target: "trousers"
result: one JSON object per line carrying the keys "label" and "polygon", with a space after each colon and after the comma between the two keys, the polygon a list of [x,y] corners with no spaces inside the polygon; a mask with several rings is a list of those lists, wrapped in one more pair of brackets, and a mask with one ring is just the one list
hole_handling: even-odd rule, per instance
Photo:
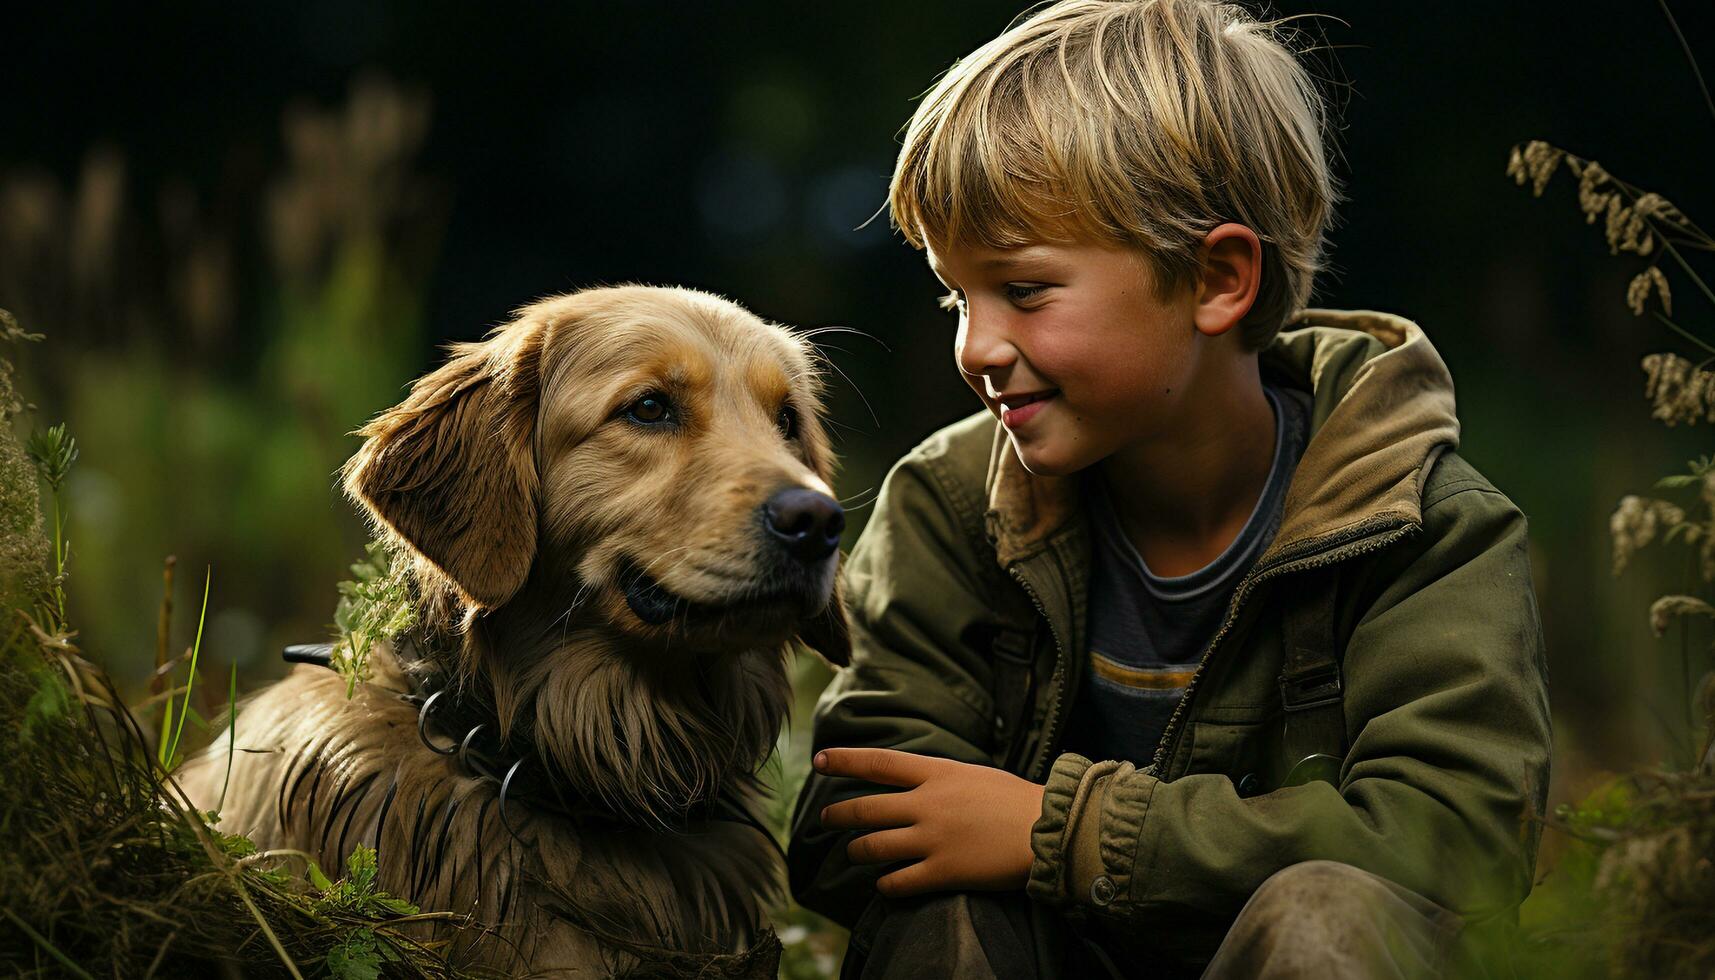
{"label": "trousers", "polygon": [[1022,892],[964,892],[927,895],[904,900],[877,899],[854,928],[841,980],[908,980],[949,977],[1003,980],[1052,980],[1090,977],[1317,978],[1321,980],[1440,977],[1458,968],[1457,941],[1464,924],[1460,917],[1414,892],[1369,872],[1330,861],[1310,861],[1287,867],[1268,878],[1245,904],[1205,963],[1201,957],[1155,957],[1101,933],[1078,928],[1056,916],[1044,916]]}

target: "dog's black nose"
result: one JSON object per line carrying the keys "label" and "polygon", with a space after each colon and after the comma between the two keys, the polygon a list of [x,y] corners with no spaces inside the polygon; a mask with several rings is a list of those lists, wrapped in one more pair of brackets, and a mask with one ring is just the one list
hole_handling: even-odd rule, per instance
{"label": "dog's black nose", "polygon": [[792,488],[777,492],[763,504],[764,523],[768,531],[795,557],[804,561],[815,561],[825,558],[836,550],[845,524],[843,509],[836,501],[824,494],[803,488]]}

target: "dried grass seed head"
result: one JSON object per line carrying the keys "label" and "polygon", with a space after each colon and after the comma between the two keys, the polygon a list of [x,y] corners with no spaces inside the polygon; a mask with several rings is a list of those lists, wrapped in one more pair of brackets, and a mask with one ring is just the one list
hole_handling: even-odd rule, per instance
{"label": "dried grass seed head", "polygon": [[1607,212],[1610,201],[1617,198],[1618,194],[1613,188],[1609,176],[1597,161],[1586,161],[1576,166],[1579,179],[1578,199],[1581,211],[1585,214],[1588,225]]}
{"label": "dried grass seed head", "polygon": [[1652,542],[1661,533],[1685,521],[1684,510],[1667,501],[1629,495],[1622,498],[1609,520],[1613,554],[1613,573],[1619,575],[1639,550]]}
{"label": "dried grass seed head", "polygon": [[1645,395],[1652,401],[1652,417],[1670,426],[1683,422],[1691,424],[1701,421],[1715,421],[1715,373],[1704,369],[1673,353],[1659,353],[1645,356],[1641,362],[1647,376]]}
{"label": "dried grass seed head", "polygon": [[1240,328],[1247,349],[1266,347],[1288,315],[1305,306],[1324,260],[1325,237],[1339,189],[1326,160],[1327,110],[1320,92],[1290,46],[1296,37],[1281,21],[1258,21],[1237,4],[1202,0],[1064,0],[1035,10],[949,69],[926,94],[908,125],[890,188],[891,219],[914,247],[932,240],[1011,248],[1035,242],[1094,242],[1135,247],[1150,259],[1157,293],[1164,299],[1195,278],[1203,236],[1224,221],[1243,223],[1262,239],[1261,292]]}
{"label": "dried grass seed head", "polygon": [[1627,303],[1635,315],[1642,315],[1652,290],[1658,295],[1665,314],[1672,316],[1671,293],[1667,279],[1658,266],[1652,265],[1632,279],[1627,289]]}
{"label": "dried grass seed head", "polygon": [[1659,597],[1651,606],[1649,612],[1650,625],[1655,635],[1659,637],[1665,634],[1668,626],[1674,618],[1691,615],[1698,615],[1715,617],[1715,607],[1711,607],[1706,601],[1693,596],[1676,594]]}
{"label": "dried grass seed head", "polygon": [[1532,186],[1533,196],[1540,197],[1549,180],[1565,157],[1565,152],[1543,141],[1530,141],[1521,148],[1516,146],[1512,150],[1507,170],[1508,176],[1512,176],[1517,184],[1522,185],[1529,181]]}
{"label": "dried grass seed head", "polygon": [[1634,208],[1624,205],[1617,194],[1608,198],[1608,204],[1605,216],[1605,232],[1611,254],[1616,254],[1620,251],[1632,251],[1645,256],[1653,249],[1653,237],[1644,218],[1638,214]]}

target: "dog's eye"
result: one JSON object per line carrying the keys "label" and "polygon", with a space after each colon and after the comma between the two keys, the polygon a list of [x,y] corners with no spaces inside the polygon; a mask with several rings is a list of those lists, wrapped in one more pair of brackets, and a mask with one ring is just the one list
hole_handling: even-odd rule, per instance
{"label": "dog's eye", "polygon": [[673,412],[669,403],[665,397],[657,394],[649,394],[637,400],[628,407],[625,415],[633,421],[645,424],[661,424],[673,420]]}
{"label": "dog's eye", "polygon": [[795,440],[798,435],[798,417],[796,411],[789,405],[783,405],[777,414],[775,421],[777,426],[787,440]]}

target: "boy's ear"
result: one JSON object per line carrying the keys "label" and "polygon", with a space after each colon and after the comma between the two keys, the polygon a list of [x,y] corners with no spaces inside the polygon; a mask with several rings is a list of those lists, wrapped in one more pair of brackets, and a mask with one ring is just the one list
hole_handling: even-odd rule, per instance
{"label": "boy's ear", "polygon": [[800,641],[821,655],[833,667],[849,667],[851,654],[850,632],[844,604],[844,555],[835,573],[833,588],[826,608],[801,629],[798,637]]}
{"label": "boy's ear", "polygon": [[524,583],[536,553],[538,479],[533,444],[540,380],[539,366],[545,328],[540,322],[525,319],[498,328],[481,342],[452,345],[449,361],[414,383],[409,397],[356,432],[367,440],[342,469],[345,492],[369,514],[437,568],[474,604],[488,609],[506,603]]}
{"label": "boy's ear", "polygon": [[1218,336],[1239,325],[1256,303],[1262,279],[1262,245],[1255,232],[1241,224],[1227,222],[1211,230],[1204,239],[1197,283],[1198,295],[1194,318],[1197,330],[1206,336]]}

